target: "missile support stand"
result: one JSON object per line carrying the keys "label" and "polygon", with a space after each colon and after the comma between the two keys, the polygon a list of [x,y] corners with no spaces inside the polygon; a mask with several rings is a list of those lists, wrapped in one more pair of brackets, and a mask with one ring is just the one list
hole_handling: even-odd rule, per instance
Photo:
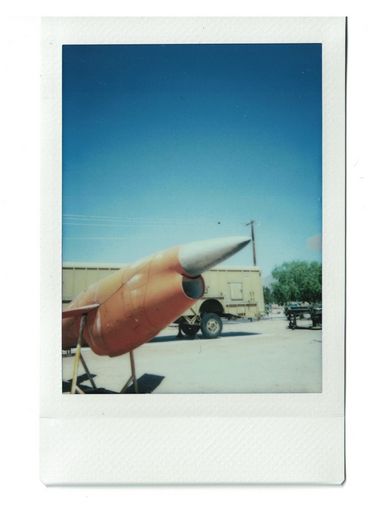
{"label": "missile support stand", "polygon": [[[81,353],[81,349],[83,336],[83,333],[87,318],[87,312],[81,316],[78,339],[74,356],[73,369],[73,373],[71,387],[71,394],[79,393],[80,394],[84,394],[84,391],[77,385],[79,362],[81,362],[84,370],[91,384],[93,389],[97,389],[96,385],[85,361]],[[135,393],[139,393],[135,367],[135,363],[133,351],[130,351],[129,354],[131,371],[131,375],[119,393],[125,393],[131,382],[133,383]]]}

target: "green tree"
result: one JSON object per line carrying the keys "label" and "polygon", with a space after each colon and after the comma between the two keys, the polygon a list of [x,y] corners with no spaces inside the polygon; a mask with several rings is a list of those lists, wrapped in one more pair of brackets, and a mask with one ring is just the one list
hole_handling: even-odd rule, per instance
{"label": "green tree", "polygon": [[321,302],[322,298],[322,264],[318,262],[292,261],[294,262],[286,262],[272,270],[272,275],[275,281],[272,284],[272,292],[274,300],[279,304],[283,305],[290,301],[305,301],[310,303]]}
{"label": "green tree", "polygon": [[267,305],[272,303],[272,293],[270,288],[268,287],[263,287],[264,301],[265,304]]}

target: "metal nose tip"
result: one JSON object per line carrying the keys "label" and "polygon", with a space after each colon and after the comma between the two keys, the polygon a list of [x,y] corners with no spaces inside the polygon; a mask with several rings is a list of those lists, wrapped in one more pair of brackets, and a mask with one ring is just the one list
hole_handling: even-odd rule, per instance
{"label": "metal nose tip", "polygon": [[203,272],[232,256],[246,246],[251,240],[250,238],[246,237],[226,237],[194,242],[179,247],[179,261],[186,274],[193,277],[199,276]]}

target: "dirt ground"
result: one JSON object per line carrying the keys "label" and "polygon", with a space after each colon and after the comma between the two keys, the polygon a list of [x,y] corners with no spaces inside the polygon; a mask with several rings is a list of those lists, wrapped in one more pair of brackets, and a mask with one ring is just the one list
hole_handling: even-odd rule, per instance
{"label": "dirt ground", "polygon": [[[174,325],[164,329],[157,337],[135,350],[134,354],[138,381],[140,392],[164,393],[168,394],[213,393],[285,393],[322,392],[322,331],[309,329],[310,322],[299,323],[305,328],[290,330],[285,318],[278,315],[274,317],[253,322],[224,322],[222,336],[216,339],[204,339],[199,332],[197,339],[177,338],[177,329]],[[130,375],[129,355],[113,358],[96,356],[90,349],[83,349],[83,355],[91,372],[95,375],[96,386],[119,392]],[[71,380],[73,358],[63,358],[63,380]],[[80,365],[79,374],[84,372]],[[89,385],[88,381],[82,384]]]}

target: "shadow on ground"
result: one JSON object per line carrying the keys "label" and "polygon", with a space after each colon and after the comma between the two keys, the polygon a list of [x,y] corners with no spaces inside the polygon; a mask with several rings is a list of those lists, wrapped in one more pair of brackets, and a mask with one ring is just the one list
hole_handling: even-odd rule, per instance
{"label": "shadow on ground", "polygon": [[[160,375],[148,374],[146,373],[137,379],[138,389],[138,394],[144,394],[151,393],[160,385],[162,381],[165,377]],[[86,394],[119,394],[119,392],[109,390],[101,387],[93,388],[90,385],[82,384],[87,380],[86,375],[80,375],[77,379],[77,384],[80,389]],[[63,392],[71,392],[71,386],[72,380],[63,381],[63,386],[62,388]],[[130,384],[126,390],[124,394],[134,394],[135,392],[133,384]],[[93,379],[96,375],[92,374]]]}
{"label": "shadow on ground", "polygon": [[292,330],[308,330],[315,331],[322,330],[322,328],[321,327],[303,326],[296,326],[294,329],[288,326],[285,328]]}
{"label": "shadow on ground", "polygon": [[[192,338],[185,336],[180,337],[172,335],[168,336],[159,336],[154,338],[149,342],[152,343],[168,342],[175,341],[187,341],[192,339],[196,339],[207,340],[211,341],[213,339],[204,337],[200,334],[199,334]],[[228,337],[245,337],[259,335],[262,333],[254,332],[223,332],[219,338],[215,338],[218,340],[224,339]]]}

